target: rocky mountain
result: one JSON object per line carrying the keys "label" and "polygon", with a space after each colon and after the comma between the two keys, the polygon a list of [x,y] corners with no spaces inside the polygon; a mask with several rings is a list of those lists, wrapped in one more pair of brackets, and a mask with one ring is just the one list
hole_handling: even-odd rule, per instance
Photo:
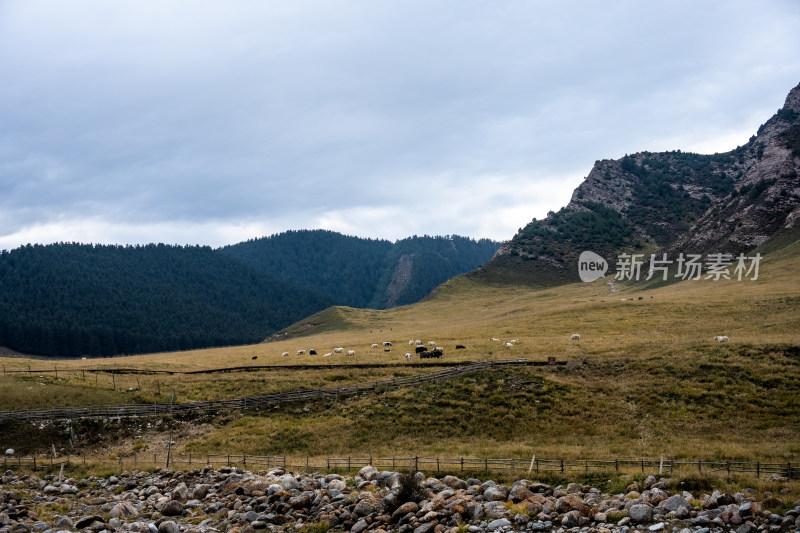
{"label": "rocky mountain", "polygon": [[744,144],[727,153],[704,155],[676,151],[659,153],[641,152],[615,160],[598,161],[580,186],[576,188],[568,205],[540,220],[534,219],[498,250],[493,259],[469,276],[493,283],[522,283],[546,285],[578,281],[577,260],[582,251],[590,250],[609,260],[623,252],[649,254],[657,252],[672,254],[736,253],[747,252],[798,225],[800,209],[800,89],[799,84],[788,95],[783,106]]}

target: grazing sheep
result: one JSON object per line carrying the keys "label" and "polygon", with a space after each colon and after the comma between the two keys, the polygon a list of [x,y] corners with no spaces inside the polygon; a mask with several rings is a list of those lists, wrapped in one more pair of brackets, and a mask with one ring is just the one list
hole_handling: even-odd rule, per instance
{"label": "grazing sheep", "polygon": [[289,355],[289,352],[283,352],[282,355],[283,356],[285,357]]}
{"label": "grazing sheep", "polygon": [[434,352],[439,353],[443,353],[444,350],[443,347],[435,347],[433,350]]}
{"label": "grazing sheep", "polygon": [[504,346],[511,347],[515,344],[512,343],[510,342],[506,342],[505,341]]}
{"label": "grazing sheep", "polygon": [[252,359],[253,360],[257,360],[258,357],[256,356],[252,356],[251,360]]}
{"label": "grazing sheep", "polygon": [[515,343],[519,342],[519,339],[515,339],[517,338],[511,340],[508,342]]}
{"label": "grazing sheep", "polygon": [[392,346],[392,343],[387,341],[384,341],[383,344],[383,346]]}
{"label": "grazing sheep", "polygon": [[353,356],[355,355],[355,351],[353,350],[348,350],[346,354],[348,356]]}
{"label": "grazing sheep", "polygon": [[456,349],[465,349],[467,348],[463,345],[460,344],[456,345]]}
{"label": "grazing sheep", "polygon": [[415,339],[415,344],[417,345],[421,345],[423,344],[421,340],[417,339],[416,341]]}
{"label": "grazing sheep", "polygon": [[428,346],[435,346],[436,344],[436,342],[434,341],[428,341]]}
{"label": "grazing sheep", "polygon": [[374,349],[379,347],[378,344],[375,343],[371,345],[371,349],[372,348]]}
{"label": "grazing sheep", "polygon": [[579,334],[576,333],[571,335],[571,340],[580,340],[580,334]]}
{"label": "grazing sheep", "polygon": [[729,340],[728,336],[719,336],[719,335],[714,337],[714,340],[718,342],[728,342]]}
{"label": "grazing sheep", "polygon": [[304,350],[298,350],[297,353],[297,355],[303,355],[307,352]]}
{"label": "grazing sheep", "polygon": [[332,355],[332,352],[328,352],[328,353],[323,354],[323,357],[328,357]]}
{"label": "grazing sheep", "polygon": [[499,341],[500,339],[492,337],[491,339],[490,337],[490,341]]}
{"label": "grazing sheep", "polygon": [[405,356],[406,360],[410,361],[412,356],[411,353],[406,353]]}
{"label": "grazing sheep", "polygon": [[336,349],[335,347],[333,353],[342,353],[344,352],[344,348],[342,347],[337,347]]}
{"label": "grazing sheep", "polygon": [[310,349],[309,351],[309,355],[317,355],[317,351],[314,349]]}
{"label": "grazing sheep", "polygon": [[409,346],[413,346],[414,344],[414,340],[409,340],[408,343]]}

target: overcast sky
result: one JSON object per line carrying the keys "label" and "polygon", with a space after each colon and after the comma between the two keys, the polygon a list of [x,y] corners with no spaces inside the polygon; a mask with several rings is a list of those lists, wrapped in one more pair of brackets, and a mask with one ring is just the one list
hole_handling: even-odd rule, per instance
{"label": "overcast sky", "polygon": [[226,244],[289,230],[323,228],[357,236],[395,240],[413,235],[460,235],[508,240],[526,223],[566,204],[573,190],[597,161],[643,150],[728,151],[743,143],[781,106],[788,91],[800,81],[800,3],[795,0],[754,2],[740,0],[645,2],[458,0],[305,1],[164,1],[0,0],[0,250],[38,242]]}

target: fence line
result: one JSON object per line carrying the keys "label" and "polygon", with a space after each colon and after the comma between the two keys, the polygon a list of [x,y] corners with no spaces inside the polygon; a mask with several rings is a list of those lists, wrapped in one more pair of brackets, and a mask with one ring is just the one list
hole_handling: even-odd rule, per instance
{"label": "fence line", "polygon": [[303,400],[336,399],[381,389],[392,389],[451,378],[467,372],[474,372],[496,366],[519,365],[529,365],[528,359],[511,359],[479,362],[433,372],[339,387],[313,389],[226,400],[180,403],[128,404],[68,407],[6,411],[0,412],[0,421],[17,420],[26,421],[49,420],[60,420],[78,418],[118,418],[156,416],[166,414],[181,414],[195,412],[216,411],[224,409],[242,409],[263,407]]}
{"label": "fence line", "polygon": [[[571,459],[513,458],[438,457],[412,455],[389,457],[308,457],[266,456],[242,454],[192,454],[177,456],[169,452],[164,455],[136,454],[126,457],[119,457],[114,461],[91,459],[90,464],[106,464],[118,466],[120,470],[155,467],[190,468],[197,466],[238,466],[255,471],[276,468],[299,471],[338,471],[353,472],[370,465],[382,470],[436,473],[482,473],[497,472],[530,477],[541,475],[589,474],[593,472],[636,473],[671,475],[678,471],[687,473],[695,471],[702,476],[716,473],[733,474],[753,474],[757,477],[775,475],[791,479],[800,479],[800,465],[790,462],[750,462],[726,460],[706,461],[677,461],[662,458],[656,459]],[[73,456],[57,458],[17,457],[3,456],[3,468],[23,467],[35,470],[64,465],[87,465],[86,456]]]}

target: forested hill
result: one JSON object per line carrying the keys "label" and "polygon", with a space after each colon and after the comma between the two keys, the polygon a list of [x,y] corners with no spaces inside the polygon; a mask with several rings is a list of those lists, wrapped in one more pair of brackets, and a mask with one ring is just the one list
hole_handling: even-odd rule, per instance
{"label": "forested hill", "polygon": [[415,236],[395,242],[358,238],[324,230],[299,230],[252,240],[221,248],[220,251],[266,273],[328,296],[337,304],[358,307],[383,308],[413,303],[423,298],[437,286],[450,278],[474,269],[491,259],[500,244],[486,239],[478,240],[456,236],[435,237]]}
{"label": "forested hill", "polygon": [[158,245],[134,246],[105,246],[82,244],[27,245],[0,253],[0,344],[21,352],[53,356],[110,355],[174,350],[258,342],[281,328],[330,305],[331,299],[271,277],[208,247],[189,247]]}

